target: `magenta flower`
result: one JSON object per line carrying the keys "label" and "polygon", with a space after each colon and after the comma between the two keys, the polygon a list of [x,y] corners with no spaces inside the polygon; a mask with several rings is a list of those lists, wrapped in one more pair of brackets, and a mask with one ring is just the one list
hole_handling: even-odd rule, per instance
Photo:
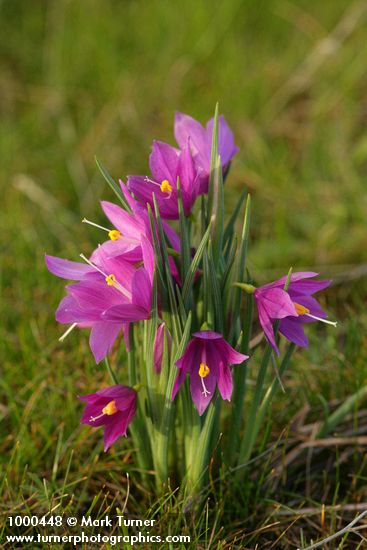
{"label": "magenta flower", "polygon": [[[84,219],[84,221],[108,232],[110,240],[103,242],[93,253],[90,258],[92,262],[99,264],[101,260],[100,255],[112,257],[119,257],[124,260],[133,263],[138,263],[144,260],[144,251],[142,246],[142,242],[148,240],[151,245],[153,245],[153,241],[149,217],[146,208],[132,197],[124,183],[120,179],[120,185],[123,193],[132,211],[131,213],[127,212],[120,207],[112,203],[105,201],[101,202],[102,208],[106,216],[114,227],[114,229],[109,229],[89,221]],[[163,228],[173,249],[180,253],[180,238],[172,227],[163,221]],[[169,262],[172,276],[179,285],[180,283],[180,276],[173,258],[170,255]],[[157,227],[155,227],[156,235],[159,241],[159,236]]]}
{"label": "magenta flower", "polygon": [[120,186],[126,201],[131,208],[131,212],[126,211],[118,205],[105,201],[101,202],[102,209],[114,228],[110,229],[84,219],[83,221],[91,225],[98,227],[108,233],[109,239],[98,246],[91,256],[90,260],[97,263],[99,262],[99,255],[101,252],[106,256],[122,256],[124,260],[134,263],[140,262],[143,258],[142,253],[141,242],[147,240],[152,244],[153,242],[148,214],[146,209],[137,201],[132,197],[124,183],[120,180]]}
{"label": "magenta flower", "polygon": [[217,386],[223,399],[230,401],[233,387],[231,371],[229,366],[233,364],[239,364],[245,361],[249,357],[234,350],[225,340],[221,334],[211,331],[201,331],[193,334],[193,338],[189,343],[182,357],[176,362],[176,366],[180,369],[173,388],[172,399],[174,399],[180,387],[189,373],[190,377],[190,388],[193,401],[200,415],[202,415],[207,408]]}
{"label": "magenta flower", "polygon": [[[208,185],[210,170],[213,124],[214,120],[213,118],[208,121],[205,128],[197,121],[188,115],[181,113],[176,113],[175,117],[174,130],[175,137],[178,144],[182,148],[186,145],[189,138],[191,151],[194,159],[195,165],[200,177],[200,194],[204,194],[208,192]],[[218,119],[218,152],[220,156],[224,174],[228,170],[230,162],[233,157],[239,150],[235,144],[233,134],[222,114]]]}
{"label": "magenta flower", "polygon": [[83,424],[88,424],[94,427],[105,426],[104,435],[104,450],[107,451],[110,446],[121,436],[126,436],[128,426],[134,418],[136,411],[137,392],[132,388],[121,385],[116,385],[100,390],[95,393],[78,397],[87,404],[80,422]]}
{"label": "magenta flower", "polygon": [[[106,201],[102,201],[101,205],[105,214],[115,228],[110,230],[101,226],[96,226],[108,231],[110,240],[106,241],[99,245],[90,258],[92,262],[99,263],[101,252],[105,256],[121,256],[124,260],[134,263],[142,261],[142,251],[141,242],[148,239],[152,244],[152,240],[148,217],[146,211],[138,214],[134,213],[130,214],[117,205]],[[91,225],[98,225],[90,222]]]}
{"label": "magenta flower", "polygon": [[187,141],[181,151],[165,143],[158,141],[154,141],[149,161],[152,178],[141,176],[129,176],[127,183],[129,190],[133,192],[136,198],[145,205],[150,204],[154,210],[153,194],[155,194],[159,209],[162,219],[178,219],[179,215],[178,209],[177,192],[177,180],[179,177],[185,215],[189,215],[192,207],[199,193],[199,180]]}
{"label": "magenta flower", "polygon": [[149,241],[143,241],[142,246],[145,266],[137,268],[119,257],[106,257],[101,252],[98,265],[85,258],[87,265],[49,256],[45,258],[48,269],[57,276],[78,281],[77,283],[67,286],[67,296],[63,298],[56,312],[56,320],[63,324],[72,324],[69,330],[77,326],[84,328],[91,328],[90,341],[90,346],[95,358],[98,363],[107,355],[121,330],[126,330],[129,323],[150,318],[152,287],[154,264],[154,254]]}
{"label": "magenta flower", "polygon": [[330,280],[315,281],[307,280],[319,274],[312,272],[298,272],[291,275],[290,283],[287,293],[284,289],[287,277],[282,277],[276,281],[253,290],[258,309],[260,323],[269,342],[278,355],[279,350],[275,340],[273,321],[280,320],[279,331],[290,341],[303,348],[309,344],[303,328],[303,324],[318,321],[322,321],[335,326],[336,323],[326,320],[327,315],[322,309],[316,299],[312,297],[312,294],[329,286],[331,282]]}

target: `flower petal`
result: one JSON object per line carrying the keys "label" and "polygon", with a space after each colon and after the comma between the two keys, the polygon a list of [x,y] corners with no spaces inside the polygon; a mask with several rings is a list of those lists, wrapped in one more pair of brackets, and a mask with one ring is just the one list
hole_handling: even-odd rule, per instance
{"label": "flower petal", "polygon": [[119,257],[129,263],[136,263],[142,261],[142,252],[140,244],[133,243],[125,241],[125,239],[120,239],[115,241],[110,240],[103,243],[94,250],[90,258],[91,262],[97,265],[101,265],[106,258]]}
{"label": "flower petal", "polygon": [[140,210],[140,206],[138,202],[133,198],[128,189],[128,188],[124,182],[120,179],[119,182],[121,189],[125,199],[128,204],[133,212],[135,212]]}
{"label": "flower petal", "polygon": [[[221,158],[223,168],[225,168],[239,149],[234,142],[234,138],[233,133],[228,124],[224,116],[220,115],[218,118],[218,152]],[[208,138],[211,144],[214,120],[213,117],[207,124],[207,130]]]}
{"label": "flower petal", "polygon": [[179,371],[175,381],[172,393],[172,400],[174,399],[180,387],[185,379],[187,374],[192,370],[190,369],[200,364],[200,359],[199,348],[195,340],[191,340],[188,344],[184,353],[175,363]]}
{"label": "flower petal", "polygon": [[92,323],[100,319],[100,315],[98,311],[87,311],[79,306],[78,301],[72,296],[67,294],[61,301],[55,313],[56,321],[62,324],[83,323]]}
{"label": "flower petal", "polygon": [[76,284],[70,285],[67,288],[69,292],[76,300],[80,308],[86,312],[90,311],[92,313],[97,312],[101,313],[108,308],[122,303],[127,301],[127,298],[121,293],[113,287],[108,286],[106,282],[102,280],[96,281],[87,281],[87,280]]}
{"label": "flower petal", "polygon": [[105,426],[104,435],[104,451],[106,452],[109,448],[119,437],[124,436],[126,437],[128,422],[125,414],[121,412],[118,412],[111,416],[111,421]]}
{"label": "flower petal", "polygon": [[302,322],[300,322],[300,318],[288,317],[280,321],[279,332],[285,336],[288,340],[301,347],[308,347],[308,339],[304,331],[302,326]]}
{"label": "flower petal", "polygon": [[155,338],[154,342],[153,359],[153,366],[156,373],[159,374],[161,371],[164,348],[165,332],[167,335],[167,343],[169,350],[171,346],[171,339],[169,331],[166,327],[165,323],[161,323],[157,329]]}
{"label": "flower petal", "polygon": [[223,399],[230,401],[231,399],[233,388],[232,375],[231,370],[228,365],[224,364],[222,360],[219,365],[219,370],[217,384],[218,384],[218,388]]}
{"label": "flower petal", "polygon": [[132,296],[133,304],[146,311],[146,314],[149,316],[151,308],[152,294],[152,285],[149,276],[145,268],[139,268],[136,272],[133,279],[132,284]]}
{"label": "flower petal", "polygon": [[298,294],[309,295],[313,294],[326,288],[331,284],[332,280],[302,280],[304,281],[299,281],[290,284],[289,290],[290,294],[292,291]]}
{"label": "flower petal", "polygon": [[154,209],[153,193],[155,194],[159,209],[162,219],[178,219],[179,215],[178,215],[177,192],[174,186],[172,192],[168,194],[161,191],[159,184],[149,181],[145,176],[128,176],[128,186],[140,202],[145,205],[148,203]]}
{"label": "flower petal", "polygon": [[168,238],[172,246],[176,251],[180,252],[180,250],[181,244],[179,235],[176,232],[168,223],[164,222],[162,222],[163,227],[164,231]]}
{"label": "flower petal", "polygon": [[209,171],[210,165],[210,157],[207,144],[206,131],[200,123],[190,116],[176,111],[174,125],[174,132],[175,138],[180,147],[183,149],[187,143],[187,142],[190,137],[190,146],[193,154],[197,159],[202,167],[207,171]]}
{"label": "flower petal", "polygon": [[278,355],[280,354],[278,347],[275,340],[274,331],[272,323],[269,317],[265,308],[260,304],[258,306],[259,320],[266,337],[271,345]]}
{"label": "flower petal", "polygon": [[[197,409],[200,416],[204,413],[210,402],[214,394],[216,386],[217,380],[215,369],[211,368],[211,372],[203,379],[199,376],[198,372],[200,364],[199,362],[196,367],[190,371],[190,389],[193,401]],[[206,396],[203,387],[202,380],[204,381],[205,387],[209,394]]]}
{"label": "flower petal", "polygon": [[[301,280],[306,278],[310,278],[318,275],[318,273],[314,272],[296,272],[291,274],[291,280],[290,278],[291,283],[293,283]],[[262,286],[258,289],[260,290],[277,287],[281,287],[283,290],[288,277],[287,275],[277,279],[277,280]]]}
{"label": "flower petal", "polygon": [[218,340],[223,338],[222,334],[213,331],[207,330],[202,330],[204,331],[200,331],[193,333],[193,336],[198,339],[205,340]]}
{"label": "flower petal", "polygon": [[45,262],[47,267],[50,272],[57,276],[65,279],[74,280],[80,280],[88,273],[92,272],[94,270],[90,266],[84,263],[72,261],[48,255],[45,255]]}
{"label": "flower petal", "polygon": [[124,236],[130,237],[139,240],[141,235],[144,231],[144,225],[137,220],[136,217],[130,214],[117,205],[106,201],[101,201],[101,205],[104,212],[107,217],[115,228],[119,230],[122,234]]}
{"label": "flower petal", "polygon": [[153,141],[152,150],[149,160],[150,169],[154,179],[160,184],[161,184],[163,180],[167,179],[171,185],[176,185],[177,171],[179,156],[179,150],[166,143],[159,141]]}
{"label": "flower petal", "polygon": [[144,320],[149,318],[149,312],[145,309],[139,306],[134,304],[127,303],[120,305],[114,306],[110,308],[103,312],[101,316],[102,320],[107,320],[119,323],[135,322],[140,320]]}
{"label": "flower petal", "polygon": [[93,324],[89,340],[90,347],[93,354],[97,364],[104,358],[105,358],[110,351],[122,327],[115,323],[106,321],[101,321]]}
{"label": "flower petal", "polygon": [[148,275],[149,280],[151,285],[146,284],[151,287],[152,286],[153,282],[154,273],[155,267],[155,259],[154,250],[152,245],[149,240],[143,239],[141,243],[142,256],[145,270]]}
{"label": "flower petal", "polygon": [[233,347],[229,345],[227,341],[224,338],[220,341],[214,343],[220,353],[221,357],[225,364],[229,365],[238,364],[242,363],[250,357],[237,351]]}
{"label": "flower petal", "polygon": [[264,290],[262,288],[255,291],[255,298],[262,306],[266,311],[268,316],[272,319],[280,319],[290,315],[297,316],[297,313],[292,301],[288,293],[280,288],[272,288]]}

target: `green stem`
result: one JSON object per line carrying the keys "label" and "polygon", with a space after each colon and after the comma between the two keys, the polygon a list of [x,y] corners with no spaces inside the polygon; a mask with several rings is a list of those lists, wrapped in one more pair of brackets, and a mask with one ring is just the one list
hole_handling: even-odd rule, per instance
{"label": "green stem", "polygon": [[[191,321],[191,314],[189,314],[185,325],[184,332],[177,346],[177,341],[172,343],[172,347],[171,360],[169,368],[167,384],[163,396],[164,401],[162,413],[162,419],[155,434],[155,440],[154,459],[157,472],[157,487],[160,491],[159,483],[163,484],[167,482],[168,476],[168,446],[170,433],[173,429],[173,425],[175,405],[172,400],[172,392],[178,369],[174,366],[178,358],[181,357],[185,348],[190,335]],[[175,351],[174,346],[175,343],[177,347]]]}
{"label": "green stem", "polygon": [[255,423],[254,432],[254,438],[255,440],[259,432],[264,419],[275,393],[280,385],[280,380],[282,376],[287,368],[289,364],[294,351],[296,347],[294,343],[290,343],[284,356],[279,369],[278,376],[274,378],[273,382],[267,391],[262,401],[257,414]]}
{"label": "green stem", "polygon": [[[274,387],[271,386],[264,398],[263,402],[265,408],[262,412],[260,419],[258,417],[260,404],[263,398],[263,390],[265,382],[268,365],[273,352],[272,346],[268,343],[265,349],[257,378],[254,396],[251,403],[244,436],[241,444],[239,456],[239,464],[246,462],[250,458],[262,420],[279,381],[277,378]],[[293,350],[290,346],[283,360],[285,369],[286,368]],[[292,267],[290,269],[283,289],[287,292],[291,281]],[[274,337],[277,338],[280,321],[278,319],[274,324]],[[237,478],[241,475],[238,470]]]}
{"label": "green stem", "polygon": [[[154,461],[158,476],[157,483],[162,484],[166,483],[168,478],[168,445],[170,432],[172,428],[174,404],[171,399],[174,382],[178,371],[171,365],[165,397],[165,402],[163,408],[162,419],[159,431],[155,431],[155,441],[156,449],[154,453]],[[161,488],[158,484],[158,488],[161,490]]]}
{"label": "green stem", "polygon": [[[151,447],[148,436],[141,404],[141,399],[138,398],[138,403],[136,415],[134,420],[130,426],[130,431],[137,448],[137,458],[140,469],[141,467],[143,478],[144,476],[144,471],[149,471],[152,467],[152,458]],[[129,326],[129,350],[127,355],[128,369],[128,375],[129,385],[133,388],[137,383],[135,357],[135,344],[134,339],[133,326]]]}
{"label": "green stem", "polygon": [[241,444],[238,463],[240,464],[245,462],[250,458],[255,441],[256,436],[255,432],[256,418],[263,393],[263,389],[266,377],[267,368],[273,351],[271,346],[269,343],[265,350],[256,382],[255,392],[251,403],[244,437]]}
{"label": "green stem", "polygon": [[109,363],[109,361],[107,357],[105,357],[105,362],[106,368],[108,372],[113,383],[116,385],[119,383],[117,378]]}
{"label": "green stem", "polygon": [[212,400],[208,407],[203,427],[200,432],[195,447],[193,450],[191,467],[188,472],[188,477],[189,491],[193,494],[197,493],[200,489],[204,479],[204,474],[207,467],[207,462],[208,454],[211,438],[212,430],[216,415],[216,404]]}
{"label": "green stem", "polygon": [[[239,445],[240,434],[243,412],[246,388],[247,368],[247,363],[246,361],[241,364],[234,367],[234,385],[233,398],[232,415],[228,456],[229,460],[229,464],[234,463],[235,459],[235,454]],[[249,352],[249,344],[251,335],[253,312],[253,295],[246,295],[246,306],[243,333],[243,339],[241,343],[241,352],[247,355]]]}
{"label": "green stem", "polygon": [[201,424],[199,415],[193,406],[188,381],[185,382],[180,393],[181,395],[182,408],[184,423],[182,427],[183,429],[185,456],[185,469],[183,473],[182,478],[186,475],[193,462],[193,456],[196,451],[195,444],[197,442],[200,432],[200,428]]}
{"label": "green stem", "polygon": [[129,341],[128,362],[128,378],[130,386],[134,386],[137,382],[136,374],[135,353],[135,345],[134,338],[133,327],[131,324],[129,327]]}

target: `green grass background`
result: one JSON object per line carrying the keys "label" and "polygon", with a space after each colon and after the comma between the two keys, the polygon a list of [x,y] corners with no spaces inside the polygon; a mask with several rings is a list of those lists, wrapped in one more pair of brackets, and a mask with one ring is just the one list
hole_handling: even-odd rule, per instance
{"label": "green grass background", "polygon": [[[0,81],[1,287],[0,468],[4,474],[0,512],[33,510],[36,514],[58,504],[60,510],[86,511],[97,494],[95,507],[122,506],[125,494],[125,470],[134,471],[129,444],[116,446],[107,456],[102,451],[99,433],[78,425],[82,408],[75,396],[92,391],[108,381],[102,367],[94,364],[84,332],[74,333],[62,344],[57,341],[62,330],[54,320],[54,311],[63,293],[63,284],[44,269],[44,252],[76,259],[81,251],[89,253],[98,241],[99,232],[80,223],[83,216],[104,223],[97,201],[114,198],[95,166],[95,154],[116,178],[146,172],[150,145],[154,138],[172,142],[174,110],[186,112],[205,122],[212,114],[217,101],[234,131],[240,152],[234,161],[227,187],[227,213],[231,212],[242,190],[247,187],[253,198],[250,262],[251,273],[262,283],[293,268],[313,267],[337,282],[327,294],[327,305],[342,324],[336,331],[311,328],[311,349],[297,354],[268,429],[273,442],[295,413],[309,403],[316,417],[326,413],[328,401],[343,400],[366,383],[366,288],[367,140],[367,5],[366,1],[204,0],[167,1],[159,0],[57,0],[41,1],[1,0],[0,5]],[[221,519],[211,540],[203,522],[195,532],[198,547],[222,547],[220,540],[245,540],[251,549],[257,539],[247,534],[267,522],[269,502],[257,486],[256,504],[250,514],[243,501],[225,520],[220,501],[215,505]],[[267,497],[280,506],[363,501],[365,472],[361,474],[362,449],[357,448],[345,475],[358,480],[352,496],[346,490],[339,496],[338,476],[334,468],[327,490],[316,497],[295,486]],[[130,504],[135,513],[151,514],[155,498],[134,485]],[[302,540],[300,527],[285,533],[275,548],[292,548]],[[342,521],[337,515],[316,536],[330,533]],[[274,543],[279,534],[268,533],[261,544]]]}

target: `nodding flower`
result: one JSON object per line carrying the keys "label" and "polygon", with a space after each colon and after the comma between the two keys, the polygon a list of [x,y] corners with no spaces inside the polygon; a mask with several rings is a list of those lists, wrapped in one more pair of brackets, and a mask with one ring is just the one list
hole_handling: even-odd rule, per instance
{"label": "nodding flower", "polygon": [[209,331],[201,331],[193,334],[193,338],[189,343],[182,357],[176,362],[179,372],[174,385],[172,395],[172,399],[174,399],[180,387],[184,381],[187,375],[190,375],[190,388],[193,401],[200,415],[204,413],[212,398],[217,385],[220,393],[223,399],[230,401],[233,387],[230,365],[243,363],[249,357],[238,352],[229,345],[220,333]]}
{"label": "nodding flower", "polygon": [[279,350],[275,339],[273,321],[279,320],[279,332],[289,340],[299,346],[304,347],[308,346],[308,339],[304,331],[304,324],[319,321],[336,326],[336,322],[327,320],[327,315],[312,295],[330,285],[331,280],[309,280],[319,274],[314,272],[296,272],[291,275],[288,290],[284,290],[287,277],[285,276],[269,284],[256,288],[251,285],[240,285],[246,290],[253,293],[258,309],[260,323],[269,342],[279,356]]}
{"label": "nodding flower", "polygon": [[135,415],[136,411],[137,391],[133,388],[121,385],[116,385],[100,390],[95,393],[78,397],[87,404],[80,422],[95,427],[104,426],[104,450],[107,451],[110,446],[121,436],[126,436],[128,427]]}

